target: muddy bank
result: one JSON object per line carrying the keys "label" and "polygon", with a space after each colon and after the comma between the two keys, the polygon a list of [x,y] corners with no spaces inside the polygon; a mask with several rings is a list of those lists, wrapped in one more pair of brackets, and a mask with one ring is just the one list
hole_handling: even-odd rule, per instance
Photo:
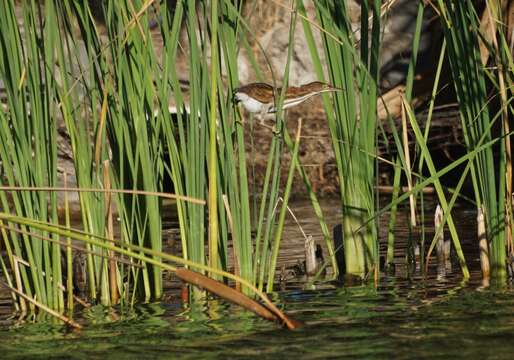
{"label": "muddy bank", "polygon": [[[309,100],[286,113],[286,122],[289,133],[293,136],[297,128],[297,119],[302,118],[302,135],[299,154],[300,160],[312,184],[314,191],[321,196],[336,195],[339,191],[339,182],[335,159],[326,114],[319,97]],[[433,115],[428,143],[433,157],[441,164],[448,164],[464,153],[465,148],[460,120],[457,107],[453,105],[444,105],[437,108]],[[245,124],[247,147],[247,161],[250,168],[248,173],[258,190],[262,187],[272,137],[281,135],[274,134],[272,130],[259,124],[259,120],[255,117],[252,125],[248,116]],[[382,120],[379,125],[383,130],[379,130],[378,141],[378,158],[392,159],[397,150],[394,143],[392,130],[387,121]],[[378,185],[388,186],[392,185],[393,175],[393,167],[386,161],[378,160]],[[291,154],[284,143],[282,161],[281,184],[285,185]],[[295,173],[293,188],[293,196],[300,197],[306,194],[305,185],[299,174]],[[422,106],[417,113],[417,118],[423,131],[425,126],[428,110]],[[414,135],[409,127],[408,132],[410,151],[414,154],[415,146]],[[401,119],[394,120],[397,131],[401,132]],[[273,120],[267,120],[266,125],[273,125]],[[452,173],[445,178],[451,183]]]}

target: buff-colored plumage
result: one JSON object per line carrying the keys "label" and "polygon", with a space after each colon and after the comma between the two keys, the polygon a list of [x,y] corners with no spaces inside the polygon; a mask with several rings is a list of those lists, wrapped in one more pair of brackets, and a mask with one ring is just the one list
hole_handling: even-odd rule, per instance
{"label": "buff-colored plumage", "polygon": [[[282,89],[277,87],[276,91],[272,86],[265,83],[253,83],[237,88],[234,95],[236,102],[241,103],[249,112],[256,113],[271,113],[276,112],[275,102],[278,102]],[[316,81],[297,87],[289,87],[286,91],[283,107],[285,109],[295,106],[315,95],[325,92],[337,91],[342,90],[325,83]]]}

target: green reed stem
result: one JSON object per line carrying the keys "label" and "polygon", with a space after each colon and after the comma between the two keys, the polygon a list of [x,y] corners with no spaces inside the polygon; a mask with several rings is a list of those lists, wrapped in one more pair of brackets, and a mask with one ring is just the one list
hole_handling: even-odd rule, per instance
{"label": "green reed stem", "polygon": [[[288,211],[288,203],[291,191],[293,181],[296,162],[295,158],[299,157],[298,156],[302,123],[302,119],[298,118],[298,126],[293,149],[291,156],[291,160],[285,189],[282,201],[282,205],[275,233],[272,252],[267,284],[267,292],[269,293],[273,291],[274,280],[279,250],[285,222],[285,217]],[[287,129],[283,130],[287,132]]]}
{"label": "green reed stem", "polygon": [[395,162],[394,172],[393,187],[392,201],[395,205],[391,206],[390,215],[388,229],[387,251],[387,255],[386,262],[387,266],[391,266],[394,262],[394,251],[395,237],[394,230],[396,226],[397,211],[397,207],[396,203],[398,199],[401,184],[400,183],[401,175],[402,171],[399,157],[397,155]]}
{"label": "green reed stem", "polygon": [[209,246],[209,265],[213,268],[218,268],[219,259],[218,242],[218,212],[217,208],[218,202],[217,185],[217,143],[216,138],[217,134],[216,130],[217,126],[217,101],[218,53],[218,0],[212,0],[211,3],[211,84],[210,103],[209,142],[209,158],[208,165],[209,185],[208,195],[209,227],[209,236],[208,240]]}
{"label": "green reed stem", "polygon": [[[484,67],[481,62],[478,39],[479,28],[478,19],[473,3],[469,0],[457,2],[438,0],[444,33],[448,48],[448,52],[461,114],[464,137],[468,151],[476,147],[479,139],[482,135],[486,136],[485,142],[492,138],[491,130],[487,130],[491,122],[491,118],[488,107],[488,99]],[[505,226],[504,222],[505,216],[504,200],[505,190],[505,184],[504,171],[506,166],[503,145],[500,144],[500,156],[496,163],[492,147],[477,155],[475,163],[471,165],[471,177],[473,182],[477,207],[485,205],[486,227],[487,237],[491,246],[490,257],[493,277],[504,278],[506,274],[505,261]],[[496,172],[495,165],[499,166],[500,176],[495,176]]]}

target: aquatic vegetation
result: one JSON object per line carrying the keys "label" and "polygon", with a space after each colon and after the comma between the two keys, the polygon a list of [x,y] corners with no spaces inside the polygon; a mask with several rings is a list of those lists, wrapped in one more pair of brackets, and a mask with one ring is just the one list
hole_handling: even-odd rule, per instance
{"label": "aquatic vegetation", "polygon": [[316,5],[317,20],[323,29],[322,36],[326,71],[314,40],[311,23],[303,19],[304,30],[309,41],[311,54],[314,61],[318,77],[324,79],[327,70],[331,84],[344,90],[334,93],[334,101],[333,105],[325,96],[324,103],[336,159],[343,212],[342,220],[346,269],[338,270],[361,276],[378,271],[378,241],[374,214],[376,201],[374,187],[376,180],[377,112],[380,34],[380,1],[374,1],[369,10],[367,3],[362,3],[361,12],[361,29],[368,29],[368,9],[373,15],[370,40],[367,31],[361,32],[360,51],[356,50],[358,43],[351,30],[346,4],[334,1],[318,1]]}
{"label": "aquatic vegetation", "polygon": [[[412,54],[402,104],[402,134],[389,116],[396,156],[386,160],[377,153],[381,124],[378,115],[382,12],[381,1],[361,2],[360,39],[352,31],[346,4],[331,0],[315,1],[315,19],[308,18],[303,1],[293,1],[288,9],[289,37],[284,73],[277,75],[270,64],[271,79],[265,79],[253,58],[255,76],[277,90],[267,102],[275,121],[262,188],[252,186],[247,158],[247,126],[254,119],[237,106],[232,94],[240,87],[238,57],[242,47],[248,50],[252,34],[242,0],[193,1],[135,1],[104,2],[98,10],[85,1],[29,1],[16,4],[13,0],[0,3],[0,12],[6,16],[0,24],[0,82],[6,91],[6,102],[0,109],[0,160],[2,164],[0,230],[4,252],[0,259],[6,286],[12,290],[15,305],[22,311],[36,307],[60,314],[73,307],[79,274],[74,270],[77,259],[84,259],[87,300],[105,305],[130,305],[163,297],[163,271],[169,271],[197,286],[186,295],[192,302],[205,297],[204,289],[235,300],[294,327],[262,291],[273,292],[277,276],[277,265],[294,174],[301,176],[323,234],[334,279],[340,272],[378,281],[379,261],[378,216],[408,199],[415,220],[416,199],[427,185],[433,185],[443,211],[439,233],[447,223],[465,278],[469,272],[451,211],[469,174],[472,180],[477,208],[483,208],[493,276],[505,277],[507,252],[512,256],[512,179],[509,118],[511,114],[512,58],[501,22],[496,20],[492,39],[481,34],[480,21],[472,2],[437,1],[446,40],[441,50],[429,106],[431,114],[437,96],[444,59],[450,62],[468,152],[443,168],[435,163],[428,147],[431,115],[423,132],[413,109],[413,90],[424,5],[419,4]],[[337,263],[333,242],[320,205],[299,156],[303,119],[298,116],[294,135],[284,125],[291,102],[288,81],[296,27],[302,24],[318,79],[335,87],[312,83],[317,93],[330,89],[322,95],[337,168],[342,212],[342,239],[345,261]],[[182,257],[163,252],[163,215],[165,206],[176,209]],[[394,166],[393,199],[384,206],[378,206],[378,165],[381,160]],[[69,144],[73,168],[62,171],[58,166],[58,138],[63,132]],[[449,199],[440,177],[462,165],[464,169]],[[78,193],[80,223],[72,228],[68,196]],[[394,261],[394,214],[390,222],[387,263]],[[485,43],[494,71],[481,59],[481,42]],[[411,130],[416,144],[411,155],[406,130]],[[501,19],[501,9],[490,7],[490,18]],[[405,175],[408,191],[400,194],[401,176]],[[283,170],[282,160],[287,151],[290,156],[289,166]],[[180,56],[188,66],[180,70],[177,65]],[[287,175],[284,188],[280,187],[281,172]],[[321,47],[315,40],[314,31],[321,33]],[[260,300],[264,306],[251,302],[250,296]],[[496,121],[502,128],[499,134],[494,131]],[[436,233],[427,253],[435,246]],[[423,241],[421,262],[426,255]],[[226,286],[234,282],[234,293]]]}

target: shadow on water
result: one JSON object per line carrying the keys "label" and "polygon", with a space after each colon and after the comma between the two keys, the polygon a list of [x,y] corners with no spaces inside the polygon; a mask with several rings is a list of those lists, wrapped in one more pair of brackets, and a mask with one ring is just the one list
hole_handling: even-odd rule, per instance
{"label": "shadow on water", "polygon": [[[399,248],[396,260],[399,269],[394,277],[382,276],[377,287],[367,285],[348,287],[326,283],[315,285],[313,290],[304,290],[301,280],[289,282],[285,291],[274,294],[276,302],[282,304],[287,313],[306,324],[302,329],[288,331],[218,299],[184,309],[178,300],[179,296],[172,292],[170,301],[140,305],[126,311],[95,306],[77,315],[77,320],[86,325],[82,331],[76,332],[50,320],[28,325],[29,319],[19,322],[5,311],[0,316],[0,352],[3,358],[120,358],[128,359],[153,358],[241,358],[342,358],[477,358],[482,357],[511,358],[514,350],[514,291],[510,288],[496,289],[482,287],[473,249],[475,238],[465,235],[475,214],[462,209],[459,214],[463,243],[473,275],[467,283],[462,281],[458,266],[454,266],[452,272],[443,277],[432,269],[425,280],[418,273],[408,274],[401,268],[406,259]],[[292,266],[303,258],[303,237],[296,235],[297,225],[291,221],[282,253],[282,263]],[[319,245],[323,242],[313,219],[302,215],[302,203],[296,203],[303,230],[314,237]],[[336,224],[339,215],[334,204],[326,203],[328,218],[330,225]],[[427,235],[431,231],[427,222]]]}

